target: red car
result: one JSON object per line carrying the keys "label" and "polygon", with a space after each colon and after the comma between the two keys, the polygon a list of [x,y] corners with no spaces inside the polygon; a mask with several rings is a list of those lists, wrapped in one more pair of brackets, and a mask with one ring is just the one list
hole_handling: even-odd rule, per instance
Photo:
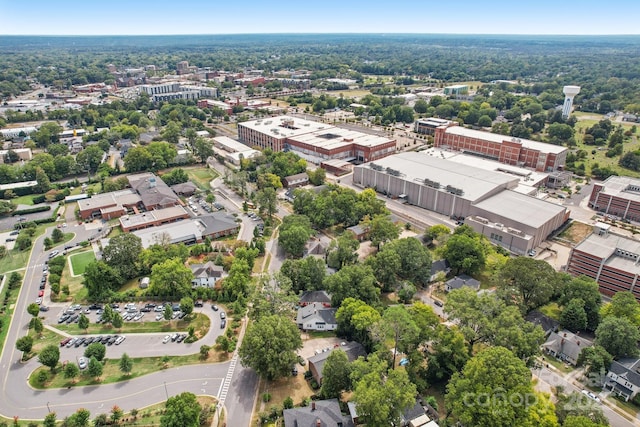
{"label": "red car", "polygon": [[71,337],[68,337],[64,339],[60,342],[60,346],[63,347],[71,340]]}
{"label": "red car", "polygon": [[44,293],[44,290],[40,290],[38,294],[39,297],[43,297]]}

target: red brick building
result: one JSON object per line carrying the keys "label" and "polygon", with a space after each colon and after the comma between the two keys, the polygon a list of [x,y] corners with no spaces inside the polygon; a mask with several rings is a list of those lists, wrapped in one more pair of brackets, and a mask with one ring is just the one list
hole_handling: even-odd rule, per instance
{"label": "red brick building", "polygon": [[435,146],[465,152],[498,161],[502,163],[524,167],[532,168],[538,171],[549,172],[561,169],[566,162],[567,148],[551,144],[469,129],[454,124],[447,126],[442,126],[435,129],[434,142]]}
{"label": "red brick building", "polygon": [[611,215],[634,221],[640,221],[640,180],[629,177],[612,176],[601,183],[595,183],[589,201],[589,206],[598,211]]}

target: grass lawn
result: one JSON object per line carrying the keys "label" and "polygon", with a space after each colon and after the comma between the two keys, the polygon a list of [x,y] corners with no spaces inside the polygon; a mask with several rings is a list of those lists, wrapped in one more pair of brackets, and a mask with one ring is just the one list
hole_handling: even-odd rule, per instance
{"label": "grass lawn", "polygon": [[40,194],[30,194],[22,196],[9,200],[16,205],[22,204],[23,205],[33,206],[34,205],[33,200],[33,198],[42,195]]}
{"label": "grass lawn", "polygon": [[[31,386],[37,389],[62,388],[72,386],[82,386],[113,383],[132,379],[167,368],[198,364],[206,364],[225,360],[226,354],[215,353],[206,360],[201,360],[198,354],[183,356],[168,356],[141,358],[131,358],[133,365],[130,375],[124,375],[119,369],[119,359],[109,359],[103,362],[103,373],[98,381],[91,377],[84,370],[77,379],[73,380],[65,378],[60,364],[53,374],[48,367],[40,366],[29,376],[29,382]],[[37,381],[38,374],[41,370],[48,373],[48,379],[44,385]],[[73,360],[69,363],[75,363]]]}
{"label": "grass lawn", "polygon": [[210,181],[211,181],[220,175],[213,169],[209,168],[202,166],[204,167],[189,168],[185,169],[186,172],[190,180],[195,184],[202,190],[211,190]]}
{"label": "grass lawn", "polygon": [[6,252],[8,253],[4,258],[0,259],[0,271],[5,272],[23,269],[25,268],[29,260],[30,250],[22,251],[14,249]]}
{"label": "grass lawn", "polygon": [[32,351],[29,358],[34,357],[45,347],[52,344],[58,346],[60,341],[63,337],[55,332],[51,330],[44,328],[40,336],[38,336],[31,328],[29,331],[29,335],[33,337],[34,341]]}
{"label": "grass lawn", "polygon": [[83,274],[88,264],[96,260],[95,255],[93,250],[83,252],[74,254],[69,256],[73,272],[71,273],[75,276]]}
{"label": "grass lawn", "polygon": [[47,250],[55,248],[66,243],[70,241],[75,237],[75,233],[63,233],[63,239],[59,242],[54,244],[54,245],[47,249]]}
{"label": "grass lawn", "polygon": [[[0,330],[0,352],[4,345],[7,333],[9,329],[9,325],[14,311],[14,307],[17,300],[19,290],[15,289],[10,292],[8,301],[6,305],[0,305],[0,320],[3,326]],[[8,291],[4,291],[3,295]],[[1,301],[4,302],[4,297]],[[8,284],[8,277],[6,282]]]}
{"label": "grass lawn", "polygon": [[[575,126],[575,138],[578,145],[574,148],[585,150],[588,154],[585,160],[586,173],[588,177],[591,172],[591,167],[595,162],[602,166],[606,166],[611,168],[619,175],[636,177],[640,177],[640,172],[634,171],[620,167],[618,163],[620,156],[616,156],[611,158],[606,157],[606,144],[603,150],[598,150],[597,146],[583,144],[583,139],[585,130],[597,123],[604,116],[593,113],[582,113],[576,114],[578,121]],[[631,139],[625,139],[623,153],[640,149],[640,143],[636,138],[632,137]],[[625,131],[630,130],[634,123],[626,123],[613,122],[614,127],[621,125]],[[591,153],[595,150],[594,154]]]}
{"label": "grass lawn", "polygon": [[156,313],[146,313],[145,318],[150,321],[130,322],[124,322],[122,328],[116,329],[111,325],[91,323],[86,332],[80,329],[77,324],[62,324],[53,326],[58,330],[72,334],[82,335],[87,334],[94,334],[135,333],[141,333],[174,332],[179,331],[183,332],[188,330],[189,326],[193,326],[195,330],[195,335],[200,338],[206,334],[210,327],[210,318],[203,314],[199,313],[195,313],[195,317],[190,321],[184,320],[173,320],[169,322],[164,320],[160,321],[154,321]]}
{"label": "grass lawn", "polygon": [[[277,404],[281,407],[285,399],[290,396],[293,399],[294,405],[299,406],[305,398],[311,397],[316,392],[310,387],[309,382],[304,379],[302,370],[297,376],[287,376],[274,381],[261,380],[258,391],[255,418],[256,422],[258,413],[263,412],[268,412],[270,407]],[[268,393],[272,396],[269,402],[263,402],[263,393]],[[252,425],[258,425],[253,422]]]}
{"label": "grass lawn", "polygon": [[560,371],[566,374],[571,372],[575,369],[574,368],[567,364],[566,364],[558,359],[549,355],[545,355],[544,358],[545,362],[551,365]]}

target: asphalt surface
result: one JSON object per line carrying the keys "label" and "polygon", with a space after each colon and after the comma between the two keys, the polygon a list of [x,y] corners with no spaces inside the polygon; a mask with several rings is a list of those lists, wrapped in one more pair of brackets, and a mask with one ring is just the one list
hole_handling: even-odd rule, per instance
{"label": "asphalt surface", "polygon": [[[27,305],[36,300],[43,266],[50,251],[44,252],[43,238],[51,232],[52,226],[46,233],[35,240],[29,264],[24,274],[24,278],[0,361],[2,369],[0,397],[0,414],[10,418],[16,415],[22,419],[42,419],[50,411],[56,411],[59,420],[73,413],[81,407],[89,410],[93,416],[102,413],[108,413],[115,403],[125,411],[137,409],[164,401],[170,396],[186,391],[199,395],[208,395],[219,397],[225,384],[225,403],[228,425],[239,426],[249,426],[258,381],[254,371],[243,367],[239,362],[230,370],[231,362],[172,368],[127,381],[106,385],[75,387],[67,389],[34,390],[28,385],[27,378],[39,365],[36,357],[25,363],[20,362],[22,354],[15,347],[16,340],[27,333],[30,316],[26,311]],[[125,351],[132,357],[191,354],[197,353],[201,344],[212,345],[221,332],[219,313],[212,310],[210,304],[195,310],[209,315],[213,321],[207,336],[193,344],[161,343],[165,333],[143,334],[125,334],[128,338],[120,345],[107,346],[107,358],[119,358]],[[85,240],[96,232],[74,222],[64,230],[76,234],[70,244]],[[51,304],[45,293],[45,303],[52,308],[44,314],[53,321],[46,322],[56,327],[55,319],[67,306],[63,304]],[[74,360],[84,352],[84,346],[61,349],[61,360]],[[146,313],[146,318],[155,317],[156,312]]]}

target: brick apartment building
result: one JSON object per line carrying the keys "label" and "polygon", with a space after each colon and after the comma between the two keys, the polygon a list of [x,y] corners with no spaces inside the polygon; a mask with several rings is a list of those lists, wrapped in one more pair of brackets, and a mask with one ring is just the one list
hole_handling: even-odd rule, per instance
{"label": "brick apartment building", "polygon": [[601,183],[595,183],[589,200],[589,206],[598,211],[633,221],[640,221],[640,180],[630,177],[612,176]]}
{"label": "brick apartment building", "polygon": [[532,168],[538,171],[551,172],[562,168],[565,163],[568,150],[564,147],[530,140],[515,138],[507,136],[464,128],[454,123],[448,126],[442,126],[435,129],[434,142],[435,146],[464,152],[496,160],[502,163],[524,167]]}
{"label": "brick apartment building", "polygon": [[285,116],[271,118],[238,123],[238,138],[245,144],[252,147],[269,148],[275,151],[292,150],[308,161],[318,164],[324,161],[335,159],[354,160],[359,163],[373,161],[395,153],[396,149],[396,141],[388,138],[340,128],[328,124],[316,122]]}
{"label": "brick apartment building", "polygon": [[609,224],[597,223],[594,228],[594,232],[574,248],[572,249],[567,266],[567,271],[574,276],[585,275],[593,279],[598,283],[600,292],[605,295],[612,296],[619,291],[631,291],[638,300],[640,300],[640,287],[638,281],[640,274],[640,266],[638,262],[640,258],[640,241],[615,234],[609,233]]}

